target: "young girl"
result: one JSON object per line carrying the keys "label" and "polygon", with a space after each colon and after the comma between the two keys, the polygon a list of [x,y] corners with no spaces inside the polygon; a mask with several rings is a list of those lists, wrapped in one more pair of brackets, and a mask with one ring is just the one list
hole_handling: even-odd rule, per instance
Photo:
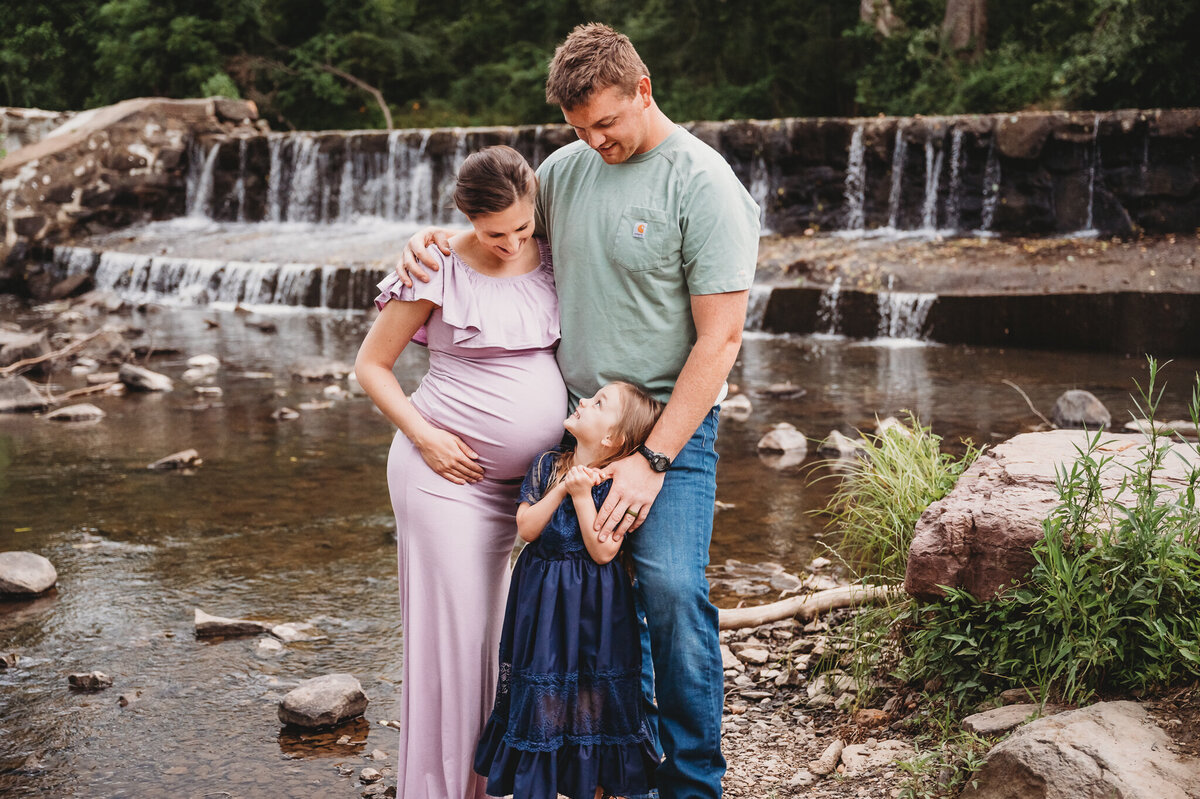
{"label": "young girl", "polygon": [[517,516],[518,535],[527,543],[514,568],[501,635],[500,672],[495,705],[476,750],[475,771],[487,778],[487,794],[525,799],[553,799],[560,794],[575,799],[593,799],[603,794],[648,794],[659,760],[641,704],[641,650],[632,584],[616,557],[621,542],[599,541],[592,525],[611,484],[601,473],[606,465],[637,450],[649,434],[663,406],[629,383],[613,382],[583,401],[563,425],[577,442],[575,449],[547,451],[535,459],[522,485]]}

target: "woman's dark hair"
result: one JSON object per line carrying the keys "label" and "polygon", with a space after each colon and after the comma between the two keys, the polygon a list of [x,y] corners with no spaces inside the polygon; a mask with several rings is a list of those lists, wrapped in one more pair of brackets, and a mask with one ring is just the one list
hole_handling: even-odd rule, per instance
{"label": "woman's dark hair", "polygon": [[531,197],[536,192],[537,180],[533,170],[521,154],[508,146],[498,145],[485,148],[468,156],[460,167],[453,197],[456,207],[469,218],[501,212],[507,209],[520,199]]}

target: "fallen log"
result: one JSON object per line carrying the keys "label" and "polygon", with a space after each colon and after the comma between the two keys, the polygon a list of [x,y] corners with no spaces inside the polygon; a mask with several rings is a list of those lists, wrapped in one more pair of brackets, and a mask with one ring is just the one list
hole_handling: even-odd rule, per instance
{"label": "fallen log", "polygon": [[754,627],[792,617],[810,620],[820,614],[835,609],[855,606],[868,603],[880,603],[899,592],[884,586],[869,586],[853,585],[826,590],[806,595],[792,597],[765,605],[732,609],[719,609],[719,626],[721,630]]}
{"label": "fallen log", "polygon": [[64,357],[82,348],[88,343],[106,331],[102,329],[96,331],[81,339],[59,350],[38,356],[20,360],[0,368],[0,377],[15,373],[26,368],[48,361]]}

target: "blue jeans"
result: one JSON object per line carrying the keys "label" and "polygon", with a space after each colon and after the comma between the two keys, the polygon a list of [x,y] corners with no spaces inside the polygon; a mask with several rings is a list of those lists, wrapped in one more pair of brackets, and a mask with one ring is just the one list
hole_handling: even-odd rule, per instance
{"label": "blue jeans", "polygon": [[630,550],[635,564],[637,595],[647,622],[642,635],[644,689],[655,698],[658,708],[656,729],[665,758],[656,773],[660,799],[715,799],[721,796],[721,781],[726,765],[720,749],[724,680],[719,644],[717,609],[709,602],[707,576],[716,487],[716,441],[718,410],[714,407],[675,460],[642,527],[630,537]]}

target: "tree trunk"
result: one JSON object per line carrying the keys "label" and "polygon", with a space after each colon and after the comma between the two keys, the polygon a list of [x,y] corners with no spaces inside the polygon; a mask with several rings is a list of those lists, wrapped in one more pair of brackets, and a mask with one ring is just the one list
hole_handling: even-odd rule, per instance
{"label": "tree trunk", "polygon": [[886,38],[891,36],[895,32],[903,28],[903,23],[891,7],[890,0],[860,0],[860,19],[864,22],[873,25],[877,32]]}
{"label": "tree trunk", "polygon": [[948,0],[942,28],[943,34],[951,50],[957,53],[969,50],[972,57],[980,57],[986,48],[987,16],[986,0]]}

